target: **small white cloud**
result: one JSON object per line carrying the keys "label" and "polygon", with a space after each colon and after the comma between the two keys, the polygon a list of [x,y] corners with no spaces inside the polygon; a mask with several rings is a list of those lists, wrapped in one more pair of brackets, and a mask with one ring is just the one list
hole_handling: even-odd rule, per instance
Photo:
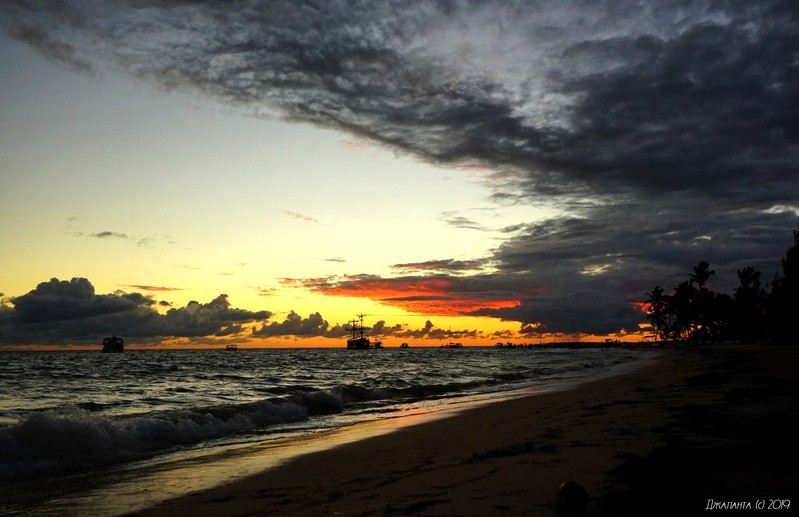
{"label": "small white cloud", "polygon": [[775,205],[765,210],[764,209],[764,213],[771,214],[792,214],[799,217],[799,207],[795,206],[783,205]]}
{"label": "small white cloud", "polygon": [[611,268],[611,264],[596,264],[587,266],[580,271],[580,274],[588,276],[598,276],[607,273]]}

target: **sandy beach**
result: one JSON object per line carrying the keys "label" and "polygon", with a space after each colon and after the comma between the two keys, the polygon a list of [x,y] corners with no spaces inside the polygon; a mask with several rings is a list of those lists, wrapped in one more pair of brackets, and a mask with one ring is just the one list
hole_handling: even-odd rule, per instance
{"label": "sandy beach", "polygon": [[300,457],[251,478],[170,501],[136,515],[144,516],[207,515],[556,515],[555,495],[562,481],[575,480],[588,490],[590,500],[582,515],[686,515],[723,512],[732,502],[747,515],[756,513],[762,503],[767,514],[788,514],[785,504],[799,505],[799,469],[791,445],[799,430],[799,347],[720,346],[699,350],[663,349],[655,362],[635,372],[587,383],[570,390],[494,403],[383,435]]}

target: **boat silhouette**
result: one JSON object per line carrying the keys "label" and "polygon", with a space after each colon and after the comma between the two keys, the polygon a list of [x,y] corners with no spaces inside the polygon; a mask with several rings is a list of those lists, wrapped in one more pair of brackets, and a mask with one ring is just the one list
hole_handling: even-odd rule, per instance
{"label": "boat silhouette", "polygon": [[112,336],[103,339],[103,344],[102,353],[119,353],[124,352],[124,341],[121,337]]}
{"label": "boat silhouette", "polygon": [[347,349],[362,350],[374,348],[382,348],[382,342],[379,341],[371,342],[370,338],[365,335],[365,331],[370,329],[370,327],[365,327],[363,321],[364,315],[360,314],[357,319],[350,320],[348,327],[345,327],[345,330],[349,331],[350,335],[347,341]]}
{"label": "boat silhouette", "polygon": [[451,328],[450,326],[449,333],[449,343],[441,345],[441,348],[461,348],[463,347],[462,343],[458,342],[453,342],[452,339],[452,333]]}

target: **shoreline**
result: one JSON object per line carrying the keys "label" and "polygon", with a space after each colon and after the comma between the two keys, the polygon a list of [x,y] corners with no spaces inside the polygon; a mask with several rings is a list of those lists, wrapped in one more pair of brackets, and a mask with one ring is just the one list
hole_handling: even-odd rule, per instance
{"label": "shoreline", "polygon": [[[293,458],[446,416],[471,408],[533,393],[543,393],[567,389],[576,384],[638,368],[652,360],[654,353],[564,353],[557,354],[545,352],[537,359],[524,352],[497,352],[492,349],[465,352],[460,354],[418,351],[409,355],[400,351],[396,358],[410,359],[410,363],[447,360],[445,364],[484,379],[502,379],[491,375],[498,365],[518,365],[510,370],[522,369],[526,375],[511,375],[511,382],[477,384],[478,388],[460,393],[450,390],[445,396],[405,400],[386,404],[387,398],[363,411],[344,411],[312,416],[274,428],[260,436],[257,432],[238,439],[213,440],[196,446],[177,447],[165,453],[149,455],[134,461],[112,463],[96,468],[43,474],[15,480],[0,491],[0,513],[23,515],[32,510],[42,514],[115,516],[143,510],[169,500],[210,489],[261,473]],[[74,437],[66,450],[85,444],[88,452],[116,450],[101,439],[91,433],[76,434],[68,424],[73,421],[135,438],[129,427],[115,425],[112,419],[102,417],[85,419],[79,414],[73,418],[55,422],[55,429],[65,428],[62,442]],[[169,419],[153,417],[139,422],[139,428],[145,430]],[[345,386],[354,380],[335,372],[326,380]],[[441,364],[440,380],[446,381],[449,367]],[[419,383],[422,388],[431,383],[428,379]],[[530,361],[539,368],[528,371]],[[535,377],[540,374],[551,375],[550,379]],[[409,382],[415,379],[406,375]]]}
{"label": "shoreline", "polygon": [[[573,478],[587,489],[591,498],[584,515],[696,513],[704,511],[708,500],[729,501],[769,498],[791,499],[799,485],[796,466],[785,463],[785,451],[799,428],[797,374],[799,347],[728,346],[695,351],[664,349],[655,362],[632,372],[583,383],[571,389],[493,403],[326,450],[303,455],[254,476],[166,502],[132,516],[277,514],[284,515],[360,515],[383,514],[447,515],[555,515],[554,496],[560,483]],[[763,419],[779,427],[759,425]]]}

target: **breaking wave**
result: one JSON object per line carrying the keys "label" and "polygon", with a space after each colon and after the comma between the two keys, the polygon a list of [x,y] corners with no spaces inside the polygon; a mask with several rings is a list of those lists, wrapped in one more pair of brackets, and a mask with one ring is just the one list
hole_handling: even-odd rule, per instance
{"label": "breaking wave", "polygon": [[634,359],[631,354],[596,351],[524,351],[491,349],[446,351],[434,349],[392,354],[390,350],[362,354],[343,351],[287,350],[242,351],[236,354],[182,351],[138,352],[108,358],[100,354],[6,354],[6,362],[0,362],[0,395],[8,402],[0,418],[0,481],[63,471],[85,471],[117,463],[152,457],[177,450],[218,445],[233,440],[258,440],[302,421],[302,428],[312,430],[362,417],[377,418],[396,410],[396,405],[456,396],[515,389],[580,376]]}
{"label": "breaking wave", "polygon": [[206,440],[232,434],[258,430],[271,426],[305,420],[308,416],[308,407],[290,403],[276,404],[266,401],[214,408],[206,411],[179,412],[131,417],[106,417],[79,407],[70,407],[31,413],[16,424],[0,428],[0,479],[68,469],[74,470],[141,458],[150,454],[183,445],[194,445]]}

